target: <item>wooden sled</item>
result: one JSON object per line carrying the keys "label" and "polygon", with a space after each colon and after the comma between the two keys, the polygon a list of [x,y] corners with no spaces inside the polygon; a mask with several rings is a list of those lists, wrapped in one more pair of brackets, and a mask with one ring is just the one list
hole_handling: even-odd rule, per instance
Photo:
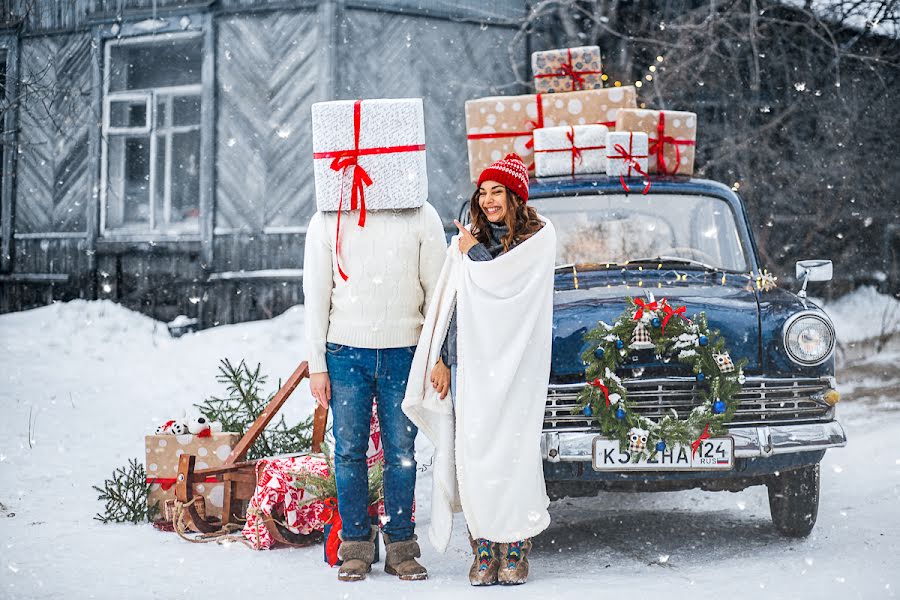
{"label": "wooden sled", "polygon": [[[309,376],[308,363],[303,361],[278,391],[231,452],[222,466],[203,469],[195,469],[196,456],[184,454],[180,456],[175,488],[176,499],[183,504],[186,524],[194,530],[203,533],[210,533],[218,531],[227,524],[235,523],[243,517],[246,503],[252,498],[256,485],[256,460],[244,461],[249,450],[301,381]],[[210,477],[224,483],[223,522],[209,522],[201,518],[192,502],[194,498],[193,489],[194,484],[203,482]],[[305,546],[321,541],[321,533],[315,532],[309,535],[294,534],[269,515],[265,520],[266,527],[276,542],[292,546]],[[312,453],[320,452],[325,432],[328,410],[317,404],[313,419]]]}

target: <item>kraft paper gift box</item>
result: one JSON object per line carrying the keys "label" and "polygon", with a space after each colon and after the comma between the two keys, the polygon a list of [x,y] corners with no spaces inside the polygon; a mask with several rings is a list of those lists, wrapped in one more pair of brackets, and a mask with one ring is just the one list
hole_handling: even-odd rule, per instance
{"label": "kraft paper gift box", "polygon": [[608,133],[606,153],[607,159],[606,174],[610,176],[623,177],[643,176],[649,173],[648,168],[648,135],[642,132],[618,131]]}
{"label": "kraft paper gift box", "polygon": [[598,89],[603,88],[600,51],[598,46],[577,47],[533,52],[531,62],[535,88],[538,93],[553,93],[591,89]]}
{"label": "kraft paper gift box", "polygon": [[[145,435],[147,482],[151,484],[148,499],[149,506],[156,503],[162,517],[166,501],[175,499],[175,485],[179,459],[182,454],[196,455],[195,469],[201,469],[223,465],[231,451],[241,438],[238,433],[214,433],[207,437],[189,434],[181,435]],[[224,484],[213,480],[194,484],[194,494],[204,498],[206,516],[221,519],[224,500]]]}
{"label": "kraft paper gift box", "polygon": [[312,104],[313,156],[317,206],[319,211],[400,209],[421,207],[427,197],[428,189],[426,165],[424,113],[422,98],[332,101]]}
{"label": "kraft paper gift box", "polygon": [[683,111],[628,109],[619,111],[616,126],[616,131],[641,131],[648,134],[649,174],[693,175],[697,126],[697,117],[695,113]]}
{"label": "kraft paper gift box", "polygon": [[576,126],[543,128],[534,130],[535,173],[538,177],[562,175],[572,175],[586,173],[605,173],[607,158],[607,141],[608,127],[601,125],[574,125]]}
{"label": "kraft paper gift box", "polygon": [[476,181],[483,170],[510,152],[518,153],[529,168],[530,173],[534,175],[533,152],[533,130],[547,127],[577,125],[600,124],[610,127],[615,125],[619,109],[636,107],[636,90],[632,85],[612,88],[550,94],[532,94],[517,96],[498,96],[467,101],[465,106],[470,172],[471,181]]}

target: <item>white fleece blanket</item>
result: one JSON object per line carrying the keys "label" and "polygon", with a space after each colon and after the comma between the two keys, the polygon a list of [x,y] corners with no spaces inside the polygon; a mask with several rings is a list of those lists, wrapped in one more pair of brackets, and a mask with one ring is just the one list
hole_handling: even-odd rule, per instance
{"label": "white fleece blanket", "polygon": [[[544,218],[545,226],[531,238],[489,262],[472,261],[459,252],[456,237],[451,241],[441,275],[427,314],[410,373],[403,410],[435,446],[430,542],[442,553],[449,543],[454,512],[462,510],[472,536],[499,542],[511,542],[535,536],[549,526],[548,500],[543,475],[540,444],[550,367],[554,268],[556,235],[552,224]],[[442,401],[430,383],[431,369],[438,359],[455,303],[457,307],[457,359],[456,410],[449,397]]]}

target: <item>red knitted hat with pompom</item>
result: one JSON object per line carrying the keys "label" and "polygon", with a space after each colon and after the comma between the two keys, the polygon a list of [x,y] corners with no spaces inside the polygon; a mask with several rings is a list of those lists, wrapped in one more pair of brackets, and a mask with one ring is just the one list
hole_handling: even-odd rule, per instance
{"label": "red knitted hat with pompom", "polygon": [[509,189],[514,193],[521,198],[523,202],[527,202],[528,198],[528,185],[529,181],[527,168],[520,157],[514,153],[510,153],[503,159],[496,162],[482,172],[478,180],[477,184],[479,188],[484,181],[496,181]]}

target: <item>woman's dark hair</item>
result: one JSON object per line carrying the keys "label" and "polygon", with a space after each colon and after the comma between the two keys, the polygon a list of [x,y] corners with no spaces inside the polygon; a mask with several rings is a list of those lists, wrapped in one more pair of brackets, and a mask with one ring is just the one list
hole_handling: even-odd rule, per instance
{"label": "woman's dark hair", "polygon": [[[507,197],[507,211],[504,221],[509,233],[500,240],[506,253],[511,247],[526,240],[539,231],[542,227],[543,223],[533,208],[529,206],[516,194],[504,186]],[[479,242],[486,245],[490,244],[489,231],[489,220],[479,204],[480,188],[476,188],[470,200],[470,208],[471,232]]]}

